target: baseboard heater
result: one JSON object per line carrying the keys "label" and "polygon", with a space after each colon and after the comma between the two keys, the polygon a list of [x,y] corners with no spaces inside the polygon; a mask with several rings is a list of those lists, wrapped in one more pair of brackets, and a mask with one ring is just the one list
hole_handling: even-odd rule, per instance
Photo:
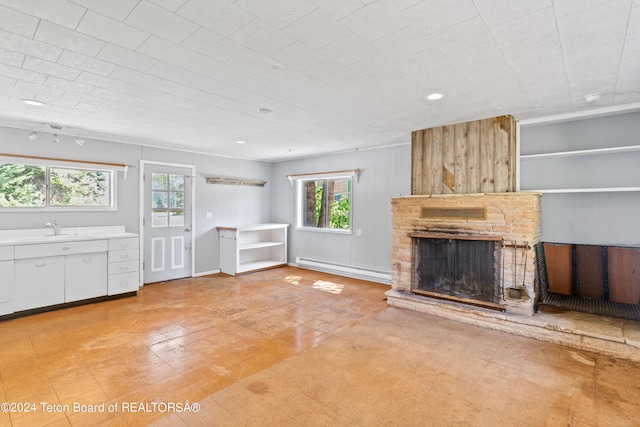
{"label": "baseboard heater", "polygon": [[296,266],[313,270],[349,277],[386,284],[391,284],[390,272],[362,267],[358,267],[318,260],[301,257],[296,257]]}

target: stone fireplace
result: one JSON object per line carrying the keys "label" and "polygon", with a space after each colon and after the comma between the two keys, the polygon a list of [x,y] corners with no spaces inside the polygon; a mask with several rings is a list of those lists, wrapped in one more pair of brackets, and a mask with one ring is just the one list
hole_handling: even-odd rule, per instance
{"label": "stone fireplace", "polygon": [[[535,282],[535,244],[540,240],[540,194],[531,192],[511,192],[505,193],[453,194],[442,195],[397,197],[392,199],[393,229],[391,263],[392,290],[387,293],[389,304],[430,313],[437,307],[446,304],[457,309],[487,314],[503,312],[532,315],[537,298]],[[446,271],[439,272],[438,264]]]}

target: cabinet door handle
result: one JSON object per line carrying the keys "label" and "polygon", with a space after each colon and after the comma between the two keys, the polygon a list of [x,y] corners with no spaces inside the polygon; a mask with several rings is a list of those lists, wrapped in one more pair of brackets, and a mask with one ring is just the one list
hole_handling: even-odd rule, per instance
{"label": "cabinet door handle", "polygon": [[91,262],[92,260],[92,258],[90,257],[86,258],[83,258],[83,262]]}
{"label": "cabinet door handle", "polygon": [[69,250],[69,247],[63,247],[62,250],[65,251]]}
{"label": "cabinet door handle", "polygon": [[46,262],[38,262],[40,263],[36,263],[35,266],[38,267],[42,267],[46,266]]}
{"label": "cabinet door handle", "polygon": [[127,254],[123,254],[125,255],[121,255],[121,259],[125,259],[129,258],[129,255]]}
{"label": "cabinet door handle", "polygon": [[122,266],[120,267],[121,271],[125,271],[129,270],[129,267],[127,266]]}

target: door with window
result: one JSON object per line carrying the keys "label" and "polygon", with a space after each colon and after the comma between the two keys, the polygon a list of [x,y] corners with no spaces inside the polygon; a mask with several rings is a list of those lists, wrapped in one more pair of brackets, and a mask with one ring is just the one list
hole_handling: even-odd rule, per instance
{"label": "door with window", "polygon": [[192,208],[192,183],[192,169],[149,164],[145,166],[143,178],[144,182],[144,283],[151,283],[192,276],[192,231],[191,216]]}

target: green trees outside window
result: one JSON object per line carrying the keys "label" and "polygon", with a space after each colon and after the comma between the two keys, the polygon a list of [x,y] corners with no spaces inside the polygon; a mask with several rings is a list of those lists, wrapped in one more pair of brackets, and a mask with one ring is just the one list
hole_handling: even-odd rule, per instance
{"label": "green trees outside window", "polygon": [[351,190],[351,180],[347,178],[334,179],[304,180],[299,183],[302,187],[300,192],[301,198],[300,206],[301,212],[300,223],[302,227],[307,227],[321,229],[347,230],[350,228]]}
{"label": "green trees outside window", "polygon": [[112,172],[107,170],[100,170],[78,169],[9,163],[0,163],[0,208],[35,208],[58,207],[104,207],[108,208],[112,206],[111,186],[112,182]]}

